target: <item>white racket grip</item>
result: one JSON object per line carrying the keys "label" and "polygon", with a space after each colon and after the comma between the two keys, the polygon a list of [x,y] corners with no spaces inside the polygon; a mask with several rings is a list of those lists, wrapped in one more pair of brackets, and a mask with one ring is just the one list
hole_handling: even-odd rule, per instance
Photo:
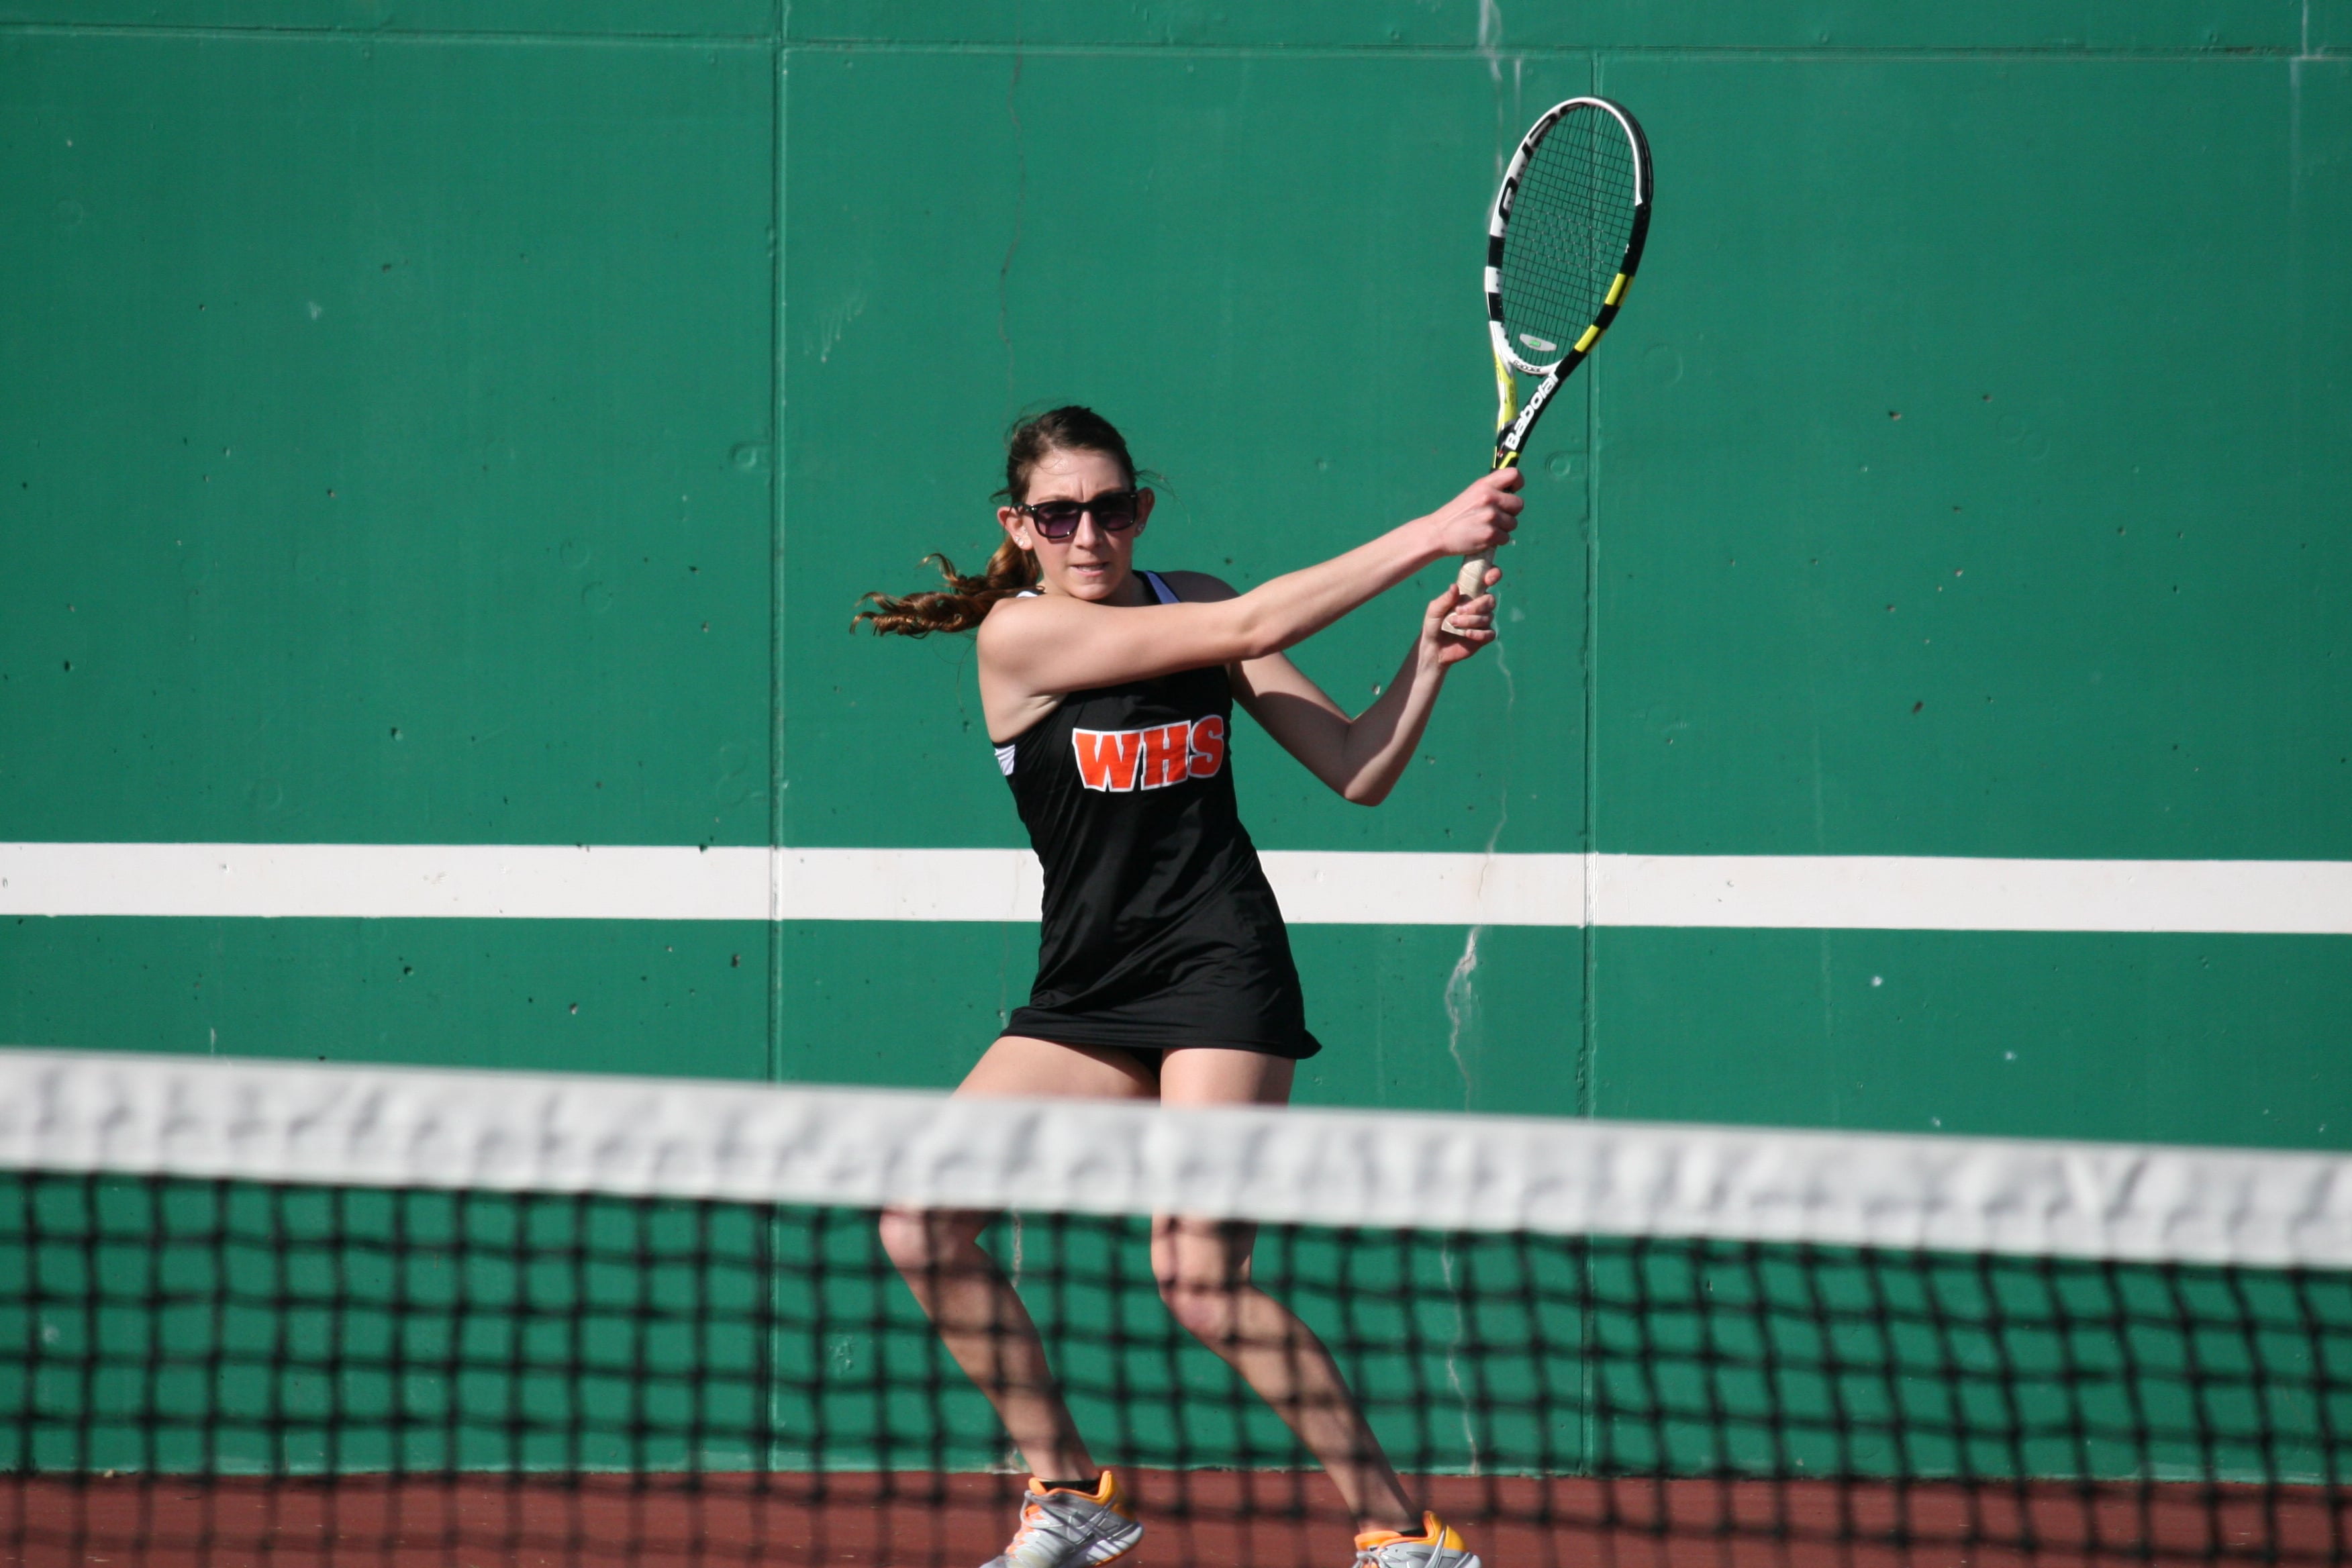
{"label": "white racket grip", "polygon": [[[1486,592],[1486,574],[1493,563],[1493,551],[1486,551],[1464,558],[1458,572],[1455,585],[1462,603]],[[1443,624],[1444,629],[1457,632],[1462,629],[1454,626],[1450,614]]]}
{"label": "white racket grip", "polygon": [[1486,574],[1493,565],[1494,552],[1490,550],[1464,558],[1457,574],[1455,586],[1464,601],[1486,592]]}

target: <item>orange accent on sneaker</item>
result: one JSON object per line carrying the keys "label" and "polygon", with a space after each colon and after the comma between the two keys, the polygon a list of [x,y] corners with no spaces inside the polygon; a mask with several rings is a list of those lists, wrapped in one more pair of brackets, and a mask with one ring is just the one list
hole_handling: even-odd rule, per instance
{"label": "orange accent on sneaker", "polygon": [[1465,1549],[1465,1542],[1459,1534],[1432,1513],[1423,1514],[1423,1532],[1418,1535],[1409,1535],[1396,1531],[1377,1531],[1360,1533],[1353,1540],[1358,1550],[1369,1551],[1407,1541],[1428,1542],[1449,1550],[1461,1551]]}
{"label": "orange accent on sneaker", "polygon": [[1112,1508],[1123,1517],[1133,1518],[1132,1511],[1118,1485],[1114,1472],[1104,1468],[1094,1489],[1090,1492],[1072,1488],[1048,1488],[1041,1478],[1033,1476],[1026,1485],[1031,1495],[1042,1498],[1057,1491],[1085,1497],[1097,1503]]}

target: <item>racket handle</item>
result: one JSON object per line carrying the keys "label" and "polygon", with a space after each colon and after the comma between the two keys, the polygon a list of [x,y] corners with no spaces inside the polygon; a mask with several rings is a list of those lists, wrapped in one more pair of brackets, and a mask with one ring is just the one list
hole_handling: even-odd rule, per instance
{"label": "racket handle", "polygon": [[1463,558],[1454,584],[1464,602],[1486,592],[1486,574],[1493,565],[1494,552],[1490,550]]}
{"label": "racket handle", "polygon": [[[1497,442],[1492,466],[1496,471],[1517,464],[1517,451],[1504,445],[1504,434],[1510,430],[1518,411],[1517,383],[1498,352],[1492,355],[1498,395]],[[1494,554],[1491,549],[1464,558],[1454,583],[1462,603],[1486,592],[1486,574],[1492,566]],[[1442,625],[1445,630],[1457,631],[1449,616]]]}
{"label": "racket handle", "polygon": [[[1486,584],[1486,574],[1493,563],[1493,552],[1489,550],[1464,558],[1458,572],[1455,585],[1460,597],[1458,602],[1464,603],[1488,591]],[[1441,626],[1447,631],[1459,631],[1449,615]]]}

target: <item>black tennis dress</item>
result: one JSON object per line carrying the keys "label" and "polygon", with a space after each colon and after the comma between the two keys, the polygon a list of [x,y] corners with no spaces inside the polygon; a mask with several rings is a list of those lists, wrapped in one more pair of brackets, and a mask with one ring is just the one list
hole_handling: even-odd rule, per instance
{"label": "black tennis dress", "polygon": [[[1225,669],[1216,667],[1068,694],[1054,712],[995,751],[1045,872],[1039,967],[1029,1005],[1013,1011],[1003,1032],[1073,1045],[1153,1052],[1191,1045],[1241,1048],[1300,1059],[1321,1048],[1305,1025],[1302,992],[1278,906],[1236,809],[1230,755],[1232,695]],[[1157,574],[1140,574],[1160,605],[1177,597]]]}

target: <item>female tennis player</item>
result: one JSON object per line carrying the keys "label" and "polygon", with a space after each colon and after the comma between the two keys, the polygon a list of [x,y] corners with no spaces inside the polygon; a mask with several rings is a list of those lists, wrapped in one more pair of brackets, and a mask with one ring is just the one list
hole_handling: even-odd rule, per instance
{"label": "female tennis player", "polygon": [[[1491,594],[1463,600],[1452,585],[1429,604],[1398,674],[1370,708],[1352,719],[1283,652],[1430,564],[1507,543],[1522,504],[1516,468],[1489,474],[1444,506],[1338,556],[1241,593],[1209,574],[1137,572],[1131,556],[1153,510],[1120,433],[1091,410],[1069,405],[1026,421],[1012,432],[998,519],[1005,538],[980,577],[960,576],[942,560],[946,589],[873,601],[859,617],[878,631],[916,636],[978,627],[979,679],[988,731],[1045,872],[1043,933],[1034,990],[956,1090],[963,1095],[1155,1098],[1171,1104],[1285,1103],[1297,1061],[1317,1052],[1278,905],[1235,812],[1230,721],[1235,700],[1312,773],[1349,800],[1370,805],[1386,796],[1409,763],[1449,668],[1493,640]],[[1003,1271],[978,1243],[989,1213],[892,1211],[882,1221],[883,1242],[958,1363],[989,1397],[1033,1473],[1017,1535],[989,1568],[1072,1568],[1120,1556],[1143,1534],[1113,1473],[1097,1468],[1063,1400],[1032,1321]],[[1293,1314],[1250,1281],[1251,1226],[1162,1215],[1152,1225],[1152,1268],[1171,1314],[1268,1401],[1334,1479],[1357,1521],[1358,1563],[1374,1568],[1478,1568],[1458,1533],[1412,1506],[1326,1348]]]}

